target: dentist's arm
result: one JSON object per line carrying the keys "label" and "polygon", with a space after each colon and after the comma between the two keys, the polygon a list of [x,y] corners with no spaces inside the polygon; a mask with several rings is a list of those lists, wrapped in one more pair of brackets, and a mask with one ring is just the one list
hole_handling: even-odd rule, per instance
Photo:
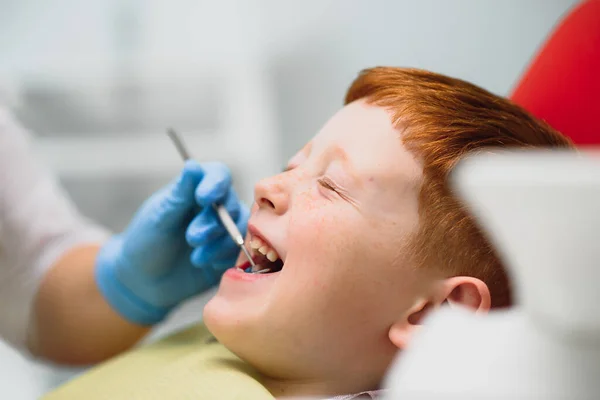
{"label": "dentist's arm", "polygon": [[[200,164],[190,160],[175,181],[149,198],[135,215],[125,232],[111,237],[101,245],[78,245],[61,256],[44,277],[34,303],[34,311],[29,328],[28,345],[33,353],[61,363],[86,364],[103,360],[131,347],[155,324],[161,321],[175,307],[183,301],[214,286],[226,268],[233,266],[238,250],[235,244],[226,234],[212,208],[206,206],[216,201],[224,204],[243,233],[246,229],[248,210],[238,199],[232,188],[229,170],[221,163]],[[193,238],[194,249],[188,243],[188,238]]]}
{"label": "dentist's arm", "polygon": [[180,302],[213,286],[225,269],[233,264],[238,250],[222,228],[209,204],[215,201],[223,202],[238,224],[241,231],[245,233],[248,210],[238,199],[231,186],[231,175],[223,164],[199,164],[191,161],[186,165],[178,179],[146,201],[123,233],[115,236],[82,217],[52,174],[36,157],[30,145],[30,136],[6,110],[0,107],[0,337],[20,350],[28,349],[36,356],[41,356],[57,362],[85,364],[102,360],[131,346],[154,324],[160,321]]}
{"label": "dentist's arm", "polygon": [[43,279],[33,305],[33,311],[28,330],[27,345],[32,354],[61,364],[89,364],[104,360],[129,348],[147,333],[150,328],[129,322],[112,309],[99,290],[94,278],[95,262],[100,246],[91,244],[78,246],[69,250],[52,266]]}

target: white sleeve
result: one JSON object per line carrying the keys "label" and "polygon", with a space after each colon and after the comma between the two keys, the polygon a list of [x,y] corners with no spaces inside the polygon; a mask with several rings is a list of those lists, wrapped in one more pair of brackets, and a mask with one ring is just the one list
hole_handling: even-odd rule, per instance
{"label": "white sleeve", "polygon": [[25,350],[26,330],[31,313],[33,300],[45,272],[66,251],[79,244],[100,242],[106,239],[108,232],[86,220],[82,217],[49,171],[40,164],[29,145],[30,135],[12,117],[7,110],[0,107],[0,337],[20,349]]}

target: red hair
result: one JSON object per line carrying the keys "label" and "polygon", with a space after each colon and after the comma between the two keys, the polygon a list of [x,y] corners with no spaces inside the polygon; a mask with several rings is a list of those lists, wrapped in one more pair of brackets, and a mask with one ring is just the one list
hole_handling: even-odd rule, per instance
{"label": "red hair", "polygon": [[367,103],[388,109],[392,114],[392,122],[400,131],[404,145],[423,163],[423,180],[419,198],[420,228],[410,244],[410,250],[419,266],[441,269],[450,276],[463,275],[474,276],[484,281],[490,289],[493,307],[508,306],[512,301],[511,288],[504,268],[496,252],[480,229],[450,188],[447,181],[448,175],[460,159],[468,153],[496,147],[531,147],[574,148],[567,138],[514,103],[465,81],[422,70],[387,67],[379,67],[362,71],[348,90],[345,100],[346,104],[363,98]]}

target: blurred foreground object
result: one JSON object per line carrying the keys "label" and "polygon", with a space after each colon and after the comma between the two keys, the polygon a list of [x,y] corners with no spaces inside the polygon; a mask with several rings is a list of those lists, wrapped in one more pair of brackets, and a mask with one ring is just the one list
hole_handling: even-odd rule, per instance
{"label": "blurred foreground object", "polygon": [[512,100],[572,139],[576,145],[600,145],[600,98],[598,94],[600,90],[600,0],[589,0],[579,4],[559,23],[530,65],[511,96]]}
{"label": "blurred foreground object", "polygon": [[487,228],[491,239],[504,259],[515,283],[517,308],[507,311],[497,311],[486,316],[470,314],[466,311],[445,309],[433,315],[410,349],[400,356],[390,371],[386,385],[392,389],[387,399],[449,399],[597,399],[600,395],[600,323],[598,283],[600,279],[598,235],[600,224],[600,157],[570,153],[518,152],[473,157],[462,162],[453,175],[455,186],[482,225]]}

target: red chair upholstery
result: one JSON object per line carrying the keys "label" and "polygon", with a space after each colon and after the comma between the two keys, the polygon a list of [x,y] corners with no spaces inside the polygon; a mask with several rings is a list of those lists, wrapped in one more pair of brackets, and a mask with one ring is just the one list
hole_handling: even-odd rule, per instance
{"label": "red chair upholstery", "polygon": [[600,145],[600,0],[589,0],[581,3],[571,10],[559,24],[538,53],[512,94],[511,99],[573,140],[576,145]]}

